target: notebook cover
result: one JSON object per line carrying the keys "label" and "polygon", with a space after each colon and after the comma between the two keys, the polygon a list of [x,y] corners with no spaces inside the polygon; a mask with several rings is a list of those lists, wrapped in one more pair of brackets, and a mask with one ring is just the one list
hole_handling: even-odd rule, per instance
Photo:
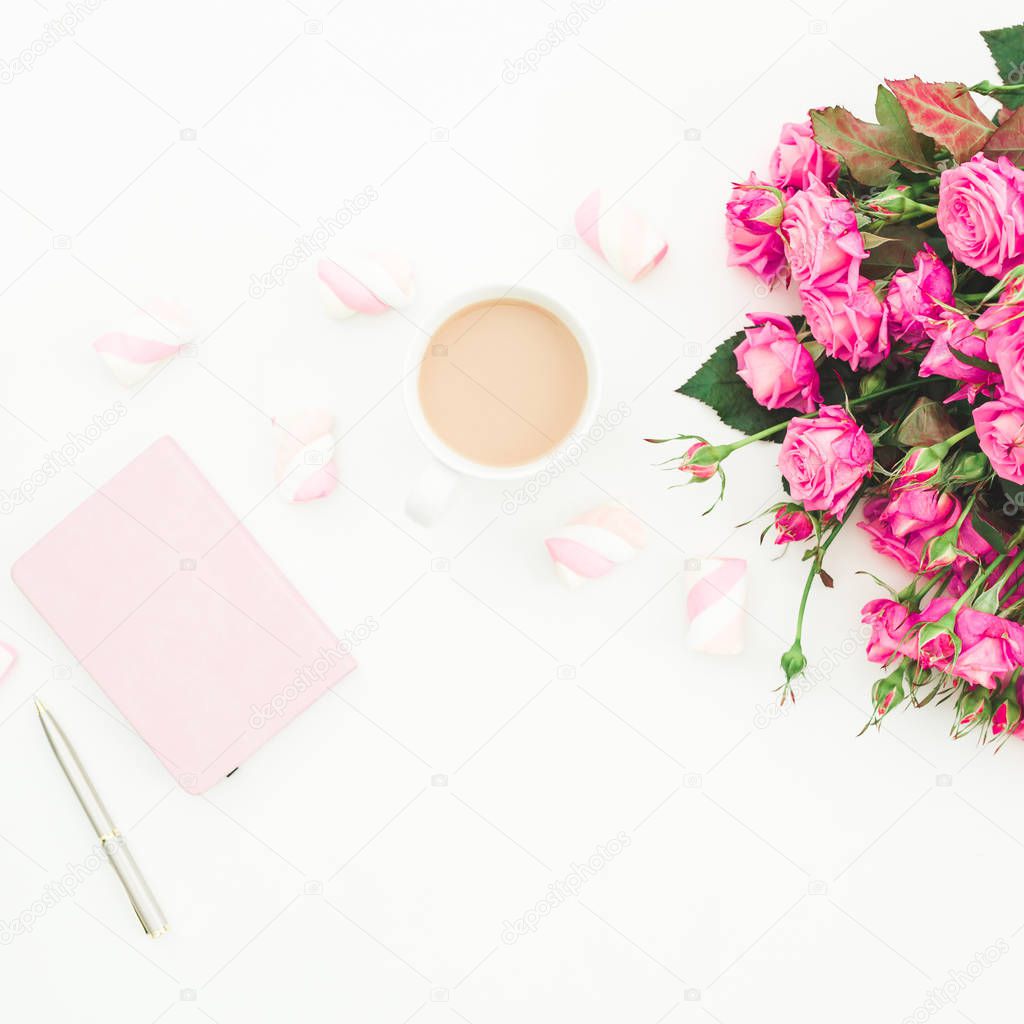
{"label": "notebook cover", "polygon": [[59,523],[12,566],[12,579],[183,787],[195,795],[205,791],[240,764],[356,665],[352,656],[292,586],[172,437],[159,439]]}

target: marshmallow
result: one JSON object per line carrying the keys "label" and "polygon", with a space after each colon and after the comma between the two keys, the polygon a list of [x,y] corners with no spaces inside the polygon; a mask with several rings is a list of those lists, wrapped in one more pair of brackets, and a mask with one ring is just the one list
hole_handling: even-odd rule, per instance
{"label": "marshmallow", "polygon": [[334,457],[333,416],[325,410],[316,409],[273,421],[281,434],[275,466],[275,479],[280,494],[289,502],[302,503],[325,497],[333,491],[338,483],[336,463]]}
{"label": "marshmallow", "polygon": [[378,314],[405,306],[414,295],[412,265],[402,257],[390,252],[373,252],[364,254],[341,254],[319,260],[317,267],[318,283],[327,314],[337,319],[344,319],[357,313]]}
{"label": "marshmallow", "polygon": [[195,328],[183,311],[174,303],[159,301],[147,306],[145,312],[139,310],[130,317],[125,330],[107,332],[93,342],[93,347],[119,382],[126,387],[132,387],[141,383],[179,352],[180,348],[195,338]]}
{"label": "marshmallow", "polygon": [[687,588],[686,609],[689,626],[686,639],[687,647],[693,651],[712,654],[732,655],[740,653],[744,647],[747,561],[737,558],[704,558],[688,560],[684,568],[684,580]]}
{"label": "marshmallow", "polygon": [[7,644],[0,642],[0,680],[4,677],[13,666],[17,658],[16,651]]}
{"label": "marshmallow", "polygon": [[617,565],[629,561],[637,551],[646,545],[646,529],[633,514],[622,508],[614,506],[600,506],[576,518],[544,542],[555,565],[557,575],[569,586],[579,586],[584,580],[603,577]]}
{"label": "marshmallow", "polygon": [[644,276],[660,263],[668,251],[668,244],[647,222],[642,215],[620,201],[610,205],[607,195],[598,188],[582,202],[575,212],[575,228],[587,245],[628,281],[635,282]]}

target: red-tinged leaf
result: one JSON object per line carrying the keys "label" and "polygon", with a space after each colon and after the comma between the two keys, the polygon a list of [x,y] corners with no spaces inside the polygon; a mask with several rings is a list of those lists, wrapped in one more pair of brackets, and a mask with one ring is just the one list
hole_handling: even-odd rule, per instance
{"label": "red-tinged leaf", "polygon": [[965,85],[953,82],[927,83],[914,76],[905,80],[886,80],[886,83],[896,96],[914,128],[944,146],[958,163],[963,162],[981,150],[996,128],[977,105]]}
{"label": "red-tinged leaf", "polygon": [[987,142],[984,149],[984,154],[992,159],[996,159],[1000,156],[1007,156],[1011,161],[1020,166],[1024,163],[1024,106],[1012,112],[1011,116],[1004,120]]}
{"label": "red-tinged leaf", "polygon": [[912,171],[934,171],[924,152],[921,139],[913,130],[906,114],[893,94],[880,85],[876,100],[876,115],[881,123],[875,124],[861,120],[841,106],[810,111],[816,142],[836,153],[844,160],[851,175],[861,183],[873,186],[883,184],[891,175],[893,166],[897,161]]}

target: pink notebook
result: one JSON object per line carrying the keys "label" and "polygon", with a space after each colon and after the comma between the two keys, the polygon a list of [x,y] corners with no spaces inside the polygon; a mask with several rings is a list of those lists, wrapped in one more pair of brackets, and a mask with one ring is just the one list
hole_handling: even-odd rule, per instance
{"label": "pink notebook", "polygon": [[63,520],[14,564],[11,577],[186,791],[200,794],[233,770],[356,665],[352,656],[298,593],[172,438],[159,439]]}

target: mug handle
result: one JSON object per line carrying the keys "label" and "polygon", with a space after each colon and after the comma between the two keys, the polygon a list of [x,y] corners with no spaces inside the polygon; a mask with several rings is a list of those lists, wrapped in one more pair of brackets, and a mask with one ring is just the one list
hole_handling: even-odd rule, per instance
{"label": "mug handle", "polygon": [[452,496],[461,481],[461,475],[433,457],[425,467],[407,498],[405,507],[407,515],[421,525],[429,526],[438,521],[449,505]]}

